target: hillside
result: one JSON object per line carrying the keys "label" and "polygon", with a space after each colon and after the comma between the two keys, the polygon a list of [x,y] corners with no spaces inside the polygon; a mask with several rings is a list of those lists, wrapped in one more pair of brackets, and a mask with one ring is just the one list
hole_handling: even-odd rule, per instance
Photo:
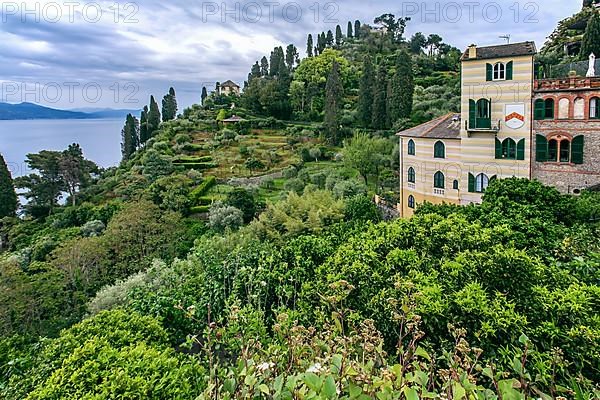
{"label": "hillside", "polygon": [[[203,93],[201,103],[180,111],[173,87],[161,99],[153,97],[140,113],[128,113],[122,131],[122,163],[102,171],[76,143],[61,151],[43,151],[27,156],[28,175],[12,180],[7,165],[0,163],[0,198],[9,199],[0,209],[0,396],[7,399],[359,399],[600,399],[600,219],[600,193],[588,191],[573,197],[534,181],[516,178],[490,181],[481,205],[460,206],[421,204],[411,220],[387,220],[372,200],[375,194],[391,204],[397,203],[399,164],[396,131],[458,108],[459,51],[435,34],[403,37],[407,21],[386,13],[369,25],[358,21],[306,39],[313,55],[298,60],[296,46],[278,47],[253,66],[242,97]],[[17,210],[15,186],[28,202]]]}

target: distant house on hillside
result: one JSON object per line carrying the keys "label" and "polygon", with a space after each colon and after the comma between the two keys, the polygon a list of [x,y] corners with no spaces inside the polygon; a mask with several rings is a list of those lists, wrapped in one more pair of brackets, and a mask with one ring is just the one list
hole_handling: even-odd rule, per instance
{"label": "distant house on hillside", "polygon": [[219,95],[240,95],[240,86],[238,85],[234,82],[230,80],[228,80],[220,84],[218,82],[217,85],[217,91]]}
{"label": "distant house on hillside", "polygon": [[221,122],[225,125],[229,125],[234,124],[241,122],[246,121],[245,119],[240,117],[236,115],[233,115],[232,117],[225,119]]}

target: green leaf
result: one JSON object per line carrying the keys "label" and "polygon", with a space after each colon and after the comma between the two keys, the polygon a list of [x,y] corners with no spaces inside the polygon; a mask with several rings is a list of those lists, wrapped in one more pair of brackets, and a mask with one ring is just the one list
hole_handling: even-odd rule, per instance
{"label": "green leaf", "polygon": [[235,392],[236,384],[236,380],[232,378],[230,379],[226,379],[223,385],[224,389],[228,392],[232,394]]}
{"label": "green leaf", "polygon": [[352,382],[350,382],[349,387],[349,391],[350,399],[354,399],[359,397],[362,393],[363,392],[362,388],[358,386]]}
{"label": "green leaf", "polygon": [[322,385],[322,379],[315,374],[313,373],[307,373],[304,378],[304,381],[307,386],[312,390],[318,394]]}
{"label": "green leaf", "polygon": [[482,375],[491,379],[493,379],[493,373],[490,367],[487,367],[482,370]]}
{"label": "green leaf", "polygon": [[325,380],[322,392],[328,399],[335,398],[337,394],[337,389],[335,381],[333,377],[332,376],[328,376]]}
{"label": "green leaf", "polygon": [[521,344],[525,344],[529,342],[529,338],[524,334],[520,334],[522,335],[518,339]]}
{"label": "green leaf", "polygon": [[466,392],[462,385],[458,382],[454,382],[453,385],[453,399],[458,400],[465,398],[466,394]]}
{"label": "green leaf", "polygon": [[261,392],[267,395],[271,394],[270,393],[270,390],[268,386],[265,384],[260,384],[258,388],[260,391]]}
{"label": "green leaf", "polygon": [[416,350],[415,353],[415,355],[422,357],[429,361],[431,360],[431,358],[429,354],[426,350],[419,346]]}
{"label": "green leaf", "polygon": [[407,387],[404,388],[404,393],[406,397],[406,400],[419,400],[419,396],[417,391],[415,389]]}
{"label": "green leaf", "polygon": [[342,356],[338,354],[337,354],[333,356],[331,360],[332,368],[332,372],[335,374],[339,374],[341,370],[342,360]]}

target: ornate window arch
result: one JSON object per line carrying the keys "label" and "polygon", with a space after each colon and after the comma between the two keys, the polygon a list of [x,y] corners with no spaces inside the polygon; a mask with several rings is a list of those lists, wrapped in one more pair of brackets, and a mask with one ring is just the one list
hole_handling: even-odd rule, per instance
{"label": "ornate window arch", "polygon": [[434,188],[440,189],[444,189],[445,187],[445,178],[444,174],[440,171],[439,171],[435,173],[434,178]]}
{"label": "ornate window arch", "polygon": [[415,143],[413,139],[410,139],[408,142],[408,155],[415,155],[416,153],[416,148]]}
{"label": "ornate window arch", "polygon": [[408,182],[411,183],[415,183],[416,181],[416,173],[413,167],[409,167],[408,172]]}
{"label": "ornate window arch", "polygon": [[408,198],[408,207],[412,209],[416,208],[415,207],[415,199],[413,195],[409,195]]}
{"label": "ornate window arch", "polygon": [[445,158],[445,144],[441,141],[437,141],[434,146],[434,158]]}

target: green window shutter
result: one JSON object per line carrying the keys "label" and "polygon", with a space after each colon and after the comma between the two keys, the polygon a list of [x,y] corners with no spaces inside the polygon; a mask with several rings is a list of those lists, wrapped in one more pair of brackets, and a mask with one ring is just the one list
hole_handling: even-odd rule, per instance
{"label": "green window shutter", "polygon": [[522,139],[518,142],[517,147],[517,160],[525,160],[525,139]]}
{"label": "green window shutter", "polygon": [[579,135],[573,139],[572,143],[571,152],[571,161],[576,164],[583,164],[584,158],[584,135]]}
{"label": "green window shutter", "polygon": [[539,99],[535,101],[535,109],[534,113],[535,117],[535,120],[543,120],[545,116],[545,105],[544,100],[540,99]]}
{"label": "green window shutter", "polygon": [[536,135],[536,161],[541,162],[545,162],[547,161],[548,153],[548,142],[545,136],[541,135],[537,134],[539,135]]}
{"label": "green window shutter", "polygon": [[498,159],[502,159],[502,144],[500,140],[496,138],[495,141],[495,158]]}
{"label": "green window shutter", "polygon": [[474,193],[475,191],[475,178],[473,174],[469,173],[468,191],[471,193]]}
{"label": "green window shutter", "polygon": [[506,80],[512,80],[513,78],[513,61],[511,61],[506,64]]}
{"label": "green window shutter", "polygon": [[476,120],[477,110],[476,102],[470,98],[469,103],[469,127],[470,129],[475,128],[476,124]]}
{"label": "green window shutter", "polygon": [[486,81],[492,81],[493,79],[493,68],[492,64],[487,63],[486,66]]}

